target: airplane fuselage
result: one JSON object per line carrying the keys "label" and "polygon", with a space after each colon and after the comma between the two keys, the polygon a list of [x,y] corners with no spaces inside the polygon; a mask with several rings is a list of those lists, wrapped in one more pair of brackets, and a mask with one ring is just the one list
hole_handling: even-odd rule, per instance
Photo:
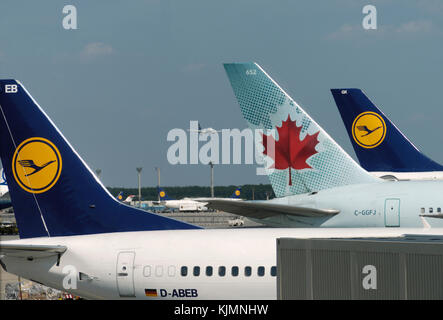
{"label": "airplane fuselage", "polygon": [[276,239],[283,237],[314,238],[398,237],[404,234],[443,234],[443,229],[408,229],[390,228],[346,229],[334,228],[330,229],[312,228],[305,229],[287,228],[283,229],[269,228],[250,229],[184,230],[113,233],[79,236],[23,239],[2,242],[6,244],[62,245],[68,247],[58,260],[56,255],[49,256],[30,254],[26,258],[8,255],[1,257],[0,264],[9,272],[60,290],[89,299],[276,299],[277,291],[275,271],[276,261]]}
{"label": "airplane fuselage", "polygon": [[[316,193],[290,196],[269,200],[276,203],[322,209],[336,209],[341,211],[335,216],[318,218],[283,215],[259,220],[255,218],[255,221],[278,227],[419,227],[423,226],[423,219],[420,214],[441,214],[443,210],[443,181],[381,181],[377,183],[352,185],[322,190]],[[433,218],[426,218],[426,222],[433,227],[443,227],[443,219]]]}
{"label": "airplane fuselage", "polygon": [[167,200],[160,202],[166,207],[172,209],[177,209],[180,211],[202,211],[206,210],[205,203],[200,202],[189,199],[184,199],[180,200]]}

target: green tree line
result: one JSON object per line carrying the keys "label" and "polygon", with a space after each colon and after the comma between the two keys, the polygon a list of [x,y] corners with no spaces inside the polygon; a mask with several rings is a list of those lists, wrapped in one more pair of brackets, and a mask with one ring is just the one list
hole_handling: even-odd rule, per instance
{"label": "green tree line", "polygon": [[[180,199],[187,197],[193,198],[196,197],[211,197],[211,191],[209,186],[185,186],[181,187],[177,186],[172,186],[170,187],[162,187],[166,192],[169,198]],[[274,198],[275,196],[273,191],[271,185],[258,184],[260,185],[245,185],[241,186],[241,198],[248,200],[264,200]],[[232,186],[214,186],[214,197],[228,198],[233,194],[237,186],[230,185]],[[141,187],[141,196],[142,200],[158,200],[157,187]],[[125,197],[129,195],[136,195],[135,201],[138,196],[138,188],[108,187],[108,189],[112,195],[116,196],[121,191],[123,191]]]}

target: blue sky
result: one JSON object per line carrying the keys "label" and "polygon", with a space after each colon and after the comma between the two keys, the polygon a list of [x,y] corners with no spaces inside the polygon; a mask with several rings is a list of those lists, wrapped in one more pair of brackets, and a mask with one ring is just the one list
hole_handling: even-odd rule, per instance
{"label": "blue sky", "polygon": [[[362,1],[344,0],[322,1],[264,1],[260,0],[226,1],[53,1],[33,2],[17,0],[0,2],[0,77],[20,79],[92,169],[101,168],[103,184],[110,186],[137,186],[136,166],[143,166],[142,181],[143,186],[156,186],[155,166],[161,167],[163,185],[209,185],[210,171],[207,165],[169,165],[165,156],[171,143],[166,141],[167,132],[174,128],[188,129],[190,120],[199,120],[203,127],[244,129],[246,125],[222,67],[223,62],[256,61],[355,159],[355,156],[329,89],[339,87],[357,87],[363,89],[368,95],[424,153],[438,162],[443,163],[441,120],[443,113],[441,94],[443,86],[443,2],[436,0],[406,0]],[[218,165],[215,169],[215,185],[255,183],[268,183],[267,177],[256,175],[255,165]],[[69,4],[76,5],[78,16],[78,30],[66,30],[62,28],[63,7]],[[377,7],[378,30],[364,30],[362,9],[367,3]]]}

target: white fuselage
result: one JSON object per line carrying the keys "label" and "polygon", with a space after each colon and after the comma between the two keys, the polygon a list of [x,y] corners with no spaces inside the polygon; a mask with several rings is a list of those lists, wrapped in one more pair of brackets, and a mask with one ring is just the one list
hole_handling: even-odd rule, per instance
{"label": "white fuselage", "polygon": [[[398,237],[404,234],[424,234],[443,235],[443,229],[406,229],[402,228],[334,229],[287,229],[260,228],[256,229],[237,229],[154,231],[100,234],[92,235],[48,238],[37,238],[9,241],[3,243],[67,246],[67,250],[61,257],[57,265],[57,256],[43,257],[15,257],[8,254],[0,259],[7,271],[60,290],[91,299],[276,299],[276,276],[271,274],[271,268],[276,266],[276,239],[283,237],[306,238]],[[212,275],[206,275],[207,267],[212,267]],[[182,275],[183,267],[187,267],[187,275]],[[233,268],[238,271],[238,275],[233,274]],[[245,274],[250,267],[251,275]],[[200,273],[193,274],[199,267]],[[224,267],[225,273],[218,274]],[[76,285],[72,290],[68,286]],[[264,271],[263,275],[258,273]]]}
{"label": "white fuselage", "polygon": [[201,202],[188,199],[184,198],[186,199],[178,200],[166,200],[161,202],[165,207],[173,209],[177,209],[180,211],[200,211],[207,210],[206,206],[205,208],[206,203]]}
{"label": "white fuselage", "polygon": [[443,172],[441,171],[418,172],[381,172],[383,171],[378,172],[372,171],[374,172],[368,172],[373,176],[385,179],[395,178],[397,180],[443,180]]}

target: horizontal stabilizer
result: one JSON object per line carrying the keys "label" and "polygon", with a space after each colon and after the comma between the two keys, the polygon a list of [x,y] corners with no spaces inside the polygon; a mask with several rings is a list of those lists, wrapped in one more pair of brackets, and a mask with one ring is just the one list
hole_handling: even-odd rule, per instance
{"label": "horizontal stabilizer", "polygon": [[67,246],[51,245],[36,245],[16,244],[12,244],[2,243],[0,246],[0,255],[18,257],[27,258],[31,256],[35,258],[36,257],[46,257],[63,254],[67,250]]}
{"label": "horizontal stabilizer", "polygon": [[306,207],[287,205],[269,202],[232,201],[232,200],[218,200],[208,200],[207,206],[210,208],[224,211],[247,217],[260,219],[282,215],[286,215],[302,217],[330,217],[339,213],[339,210],[331,209],[318,209]]}

